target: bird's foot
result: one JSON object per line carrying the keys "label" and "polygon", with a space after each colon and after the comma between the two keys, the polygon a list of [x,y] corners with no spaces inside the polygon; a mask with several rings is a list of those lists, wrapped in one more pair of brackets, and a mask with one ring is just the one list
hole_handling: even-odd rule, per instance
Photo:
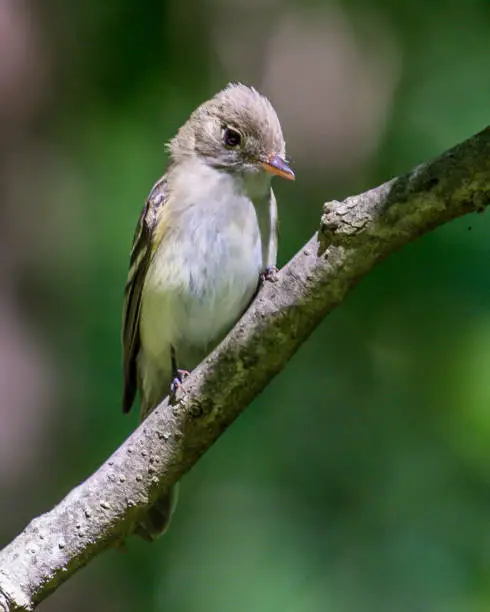
{"label": "bird's foot", "polygon": [[267,281],[272,282],[277,282],[279,278],[279,271],[277,267],[275,266],[267,266],[264,272],[261,273],[260,278],[261,282],[263,283]]}
{"label": "bird's foot", "polygon": [[170,393],[173,398],[176,393],[181,386],[184,381],[191,373],[187,370],[181,369],[177,369],[175,372],[174,377],[170,385]]}

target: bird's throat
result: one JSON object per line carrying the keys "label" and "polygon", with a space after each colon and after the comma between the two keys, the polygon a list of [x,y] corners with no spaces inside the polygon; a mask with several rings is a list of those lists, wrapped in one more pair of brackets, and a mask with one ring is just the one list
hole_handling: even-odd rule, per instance
{"label": "bird's throat", "polygon": [[271,183],[271,177],[266,171],[259,171],[251,172],[249,171],[241,173],[241,178],[245,194],[254,202],[268,199],[270,193]]}

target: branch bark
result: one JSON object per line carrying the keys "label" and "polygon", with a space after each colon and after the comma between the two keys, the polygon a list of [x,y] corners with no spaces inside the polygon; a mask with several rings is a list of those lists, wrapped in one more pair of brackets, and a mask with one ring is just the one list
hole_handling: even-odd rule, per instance
{"label": "branch bark", "polygon": [[284,366],[322,319],[343,300],[346,294],[376,263],[404,245],[438,226],[464,214],[483,211],[490,201],[490,126],[436,159],[363,194],[325,204],[320,229],[281,271],[277,283],[266,283],[249,309],[231,333],[186,381],[173,404],[165,400],[91,477],[73,490],[52,510],[33,520],[19,536],[0,552],[0,612],[32,610],[64,581],[104,549],[121,543],[155,499],[194,465],[201,456]]}

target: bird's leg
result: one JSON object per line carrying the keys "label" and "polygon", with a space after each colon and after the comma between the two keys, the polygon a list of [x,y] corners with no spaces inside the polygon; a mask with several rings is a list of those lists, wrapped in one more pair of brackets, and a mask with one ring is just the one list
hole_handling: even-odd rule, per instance
{"label": "bird's leg", "polygon": [[271,265],[266,267],[265,271],[260,274],[260,279],[261,283],[263,283],[267,281],[273,282],[277,282],[278,280],[278,276],[279,272],[278,268],[274,265]]}
{"label": "bird's leg", "polygon": [[175,396],[175,394],[182,384],[186,377],[190,375],[190,372],[187,370],[177,368],[177,363],[174,346],[171,346],[171,355],[172,377],[172,381],[170,385],[170,392],[171,396]]}

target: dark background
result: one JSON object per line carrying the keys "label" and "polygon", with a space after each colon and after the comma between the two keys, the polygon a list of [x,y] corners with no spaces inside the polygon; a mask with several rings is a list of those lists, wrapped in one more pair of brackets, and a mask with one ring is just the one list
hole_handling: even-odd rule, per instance
{"label": "dark background", "polygon": [[[317,229],[323,202],[359,192],[406,171],[483,128],[490,119],[490,3],[484,0],[298,2],[275,0],[183,1],[86,0],[0,1],[0,544],[6,544],[34,516],[48,509],[101,463],[137,424],[137,414],[121,415],[120,325],[122,297],[133,230],[147,192],[166,167],[164,146],[196,105],[234,79],[254,85],[270,97],[282,122],[298,181],[274,181],[281,215],[280,265],[284,264]],[[374,270],[324,322],[282,373],[182,481],[180,504],[169,534],[155,546],[131,539],[124,552],[110,550],[95,560],[40,606],[45,611],[290,612],[482,612],[490,609],[490,341],[489,214],[458,220],[393,255]]]}

